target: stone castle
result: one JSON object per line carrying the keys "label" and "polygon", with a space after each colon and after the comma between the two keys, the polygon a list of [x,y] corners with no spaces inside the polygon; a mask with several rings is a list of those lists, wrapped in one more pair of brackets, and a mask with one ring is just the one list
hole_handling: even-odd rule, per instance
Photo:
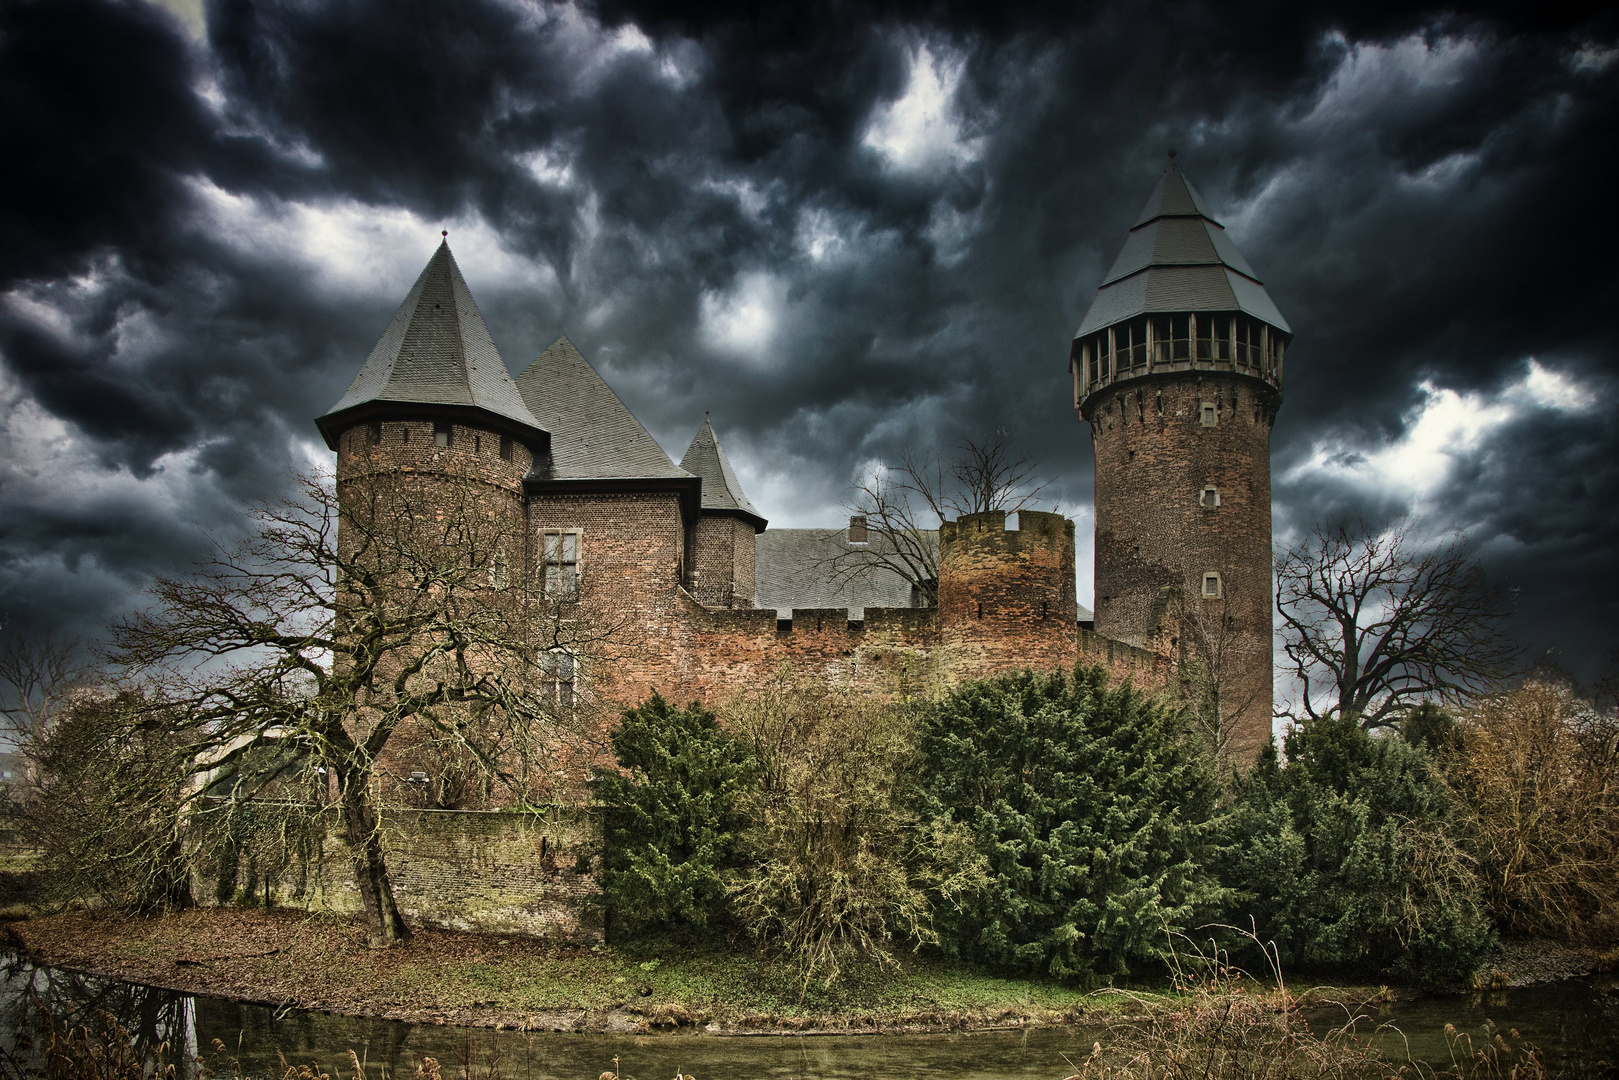
{"label": "stone castle", "polygon": [[1089,426],[1096,459],[1096,608],[1093,626],[1076,603],[1074,523],[1056,514],[1023,511],[1013,529],[998,511],[939,524],[935,605],[899,576],[874,565],[847,573],[882,538],[861,519],[822,530],[772,530],[743,490],[711,425],[705,420],[676,465],[574,346],[561,337],[512,379],[445,241],[433,255],[347,391],[316,423],[337,458],[339,488],[377,466],[475,487],[474,502],[522,522],[524,551],[509,552],[501,573],[542,590],[591,588],[611,598],[642,647],[593,671],[566,659],[550,668],[558,699],[634,703],[656,690],[673,700],[715,703],[789,665],[805,674],[895,693],[1008,670],[1100,662],[1143,686],[1187,688],[1192,672],[1214,684],[1233,733],[1231,754],[1249,760],[1271,730],[1269,432],[1280,399],[1282,355],[1291,332],[1258,278],[1172,161],[1137,221],[1075,337],[1069,359],[1075,407]]}

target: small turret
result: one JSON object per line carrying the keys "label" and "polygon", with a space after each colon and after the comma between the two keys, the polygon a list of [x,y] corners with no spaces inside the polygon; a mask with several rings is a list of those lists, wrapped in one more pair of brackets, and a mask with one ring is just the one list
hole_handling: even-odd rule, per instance
{"label": "small turret", "polygon": [[707,417],[681,460],[680,468],[702,479],[701,506],[692,553],[688,588],[699,602],[709,606],[746,609],[753,607],[757,556],[756,535],[765,530],[767,523],[744,493]]}

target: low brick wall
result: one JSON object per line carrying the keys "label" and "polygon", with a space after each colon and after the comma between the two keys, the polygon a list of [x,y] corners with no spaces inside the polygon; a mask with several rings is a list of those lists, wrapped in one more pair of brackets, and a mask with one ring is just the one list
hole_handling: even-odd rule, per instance
{"label": "low brick wall", "polygon": [[[540,812],[391,810],[384,817],[385,846],[398,906],[411,925],[457,930],[593,941],[602,940],[594,822],[586,808],[558,806]],[[252,843],[215,853],[200,867],[194,893],[200,902],[263,902],[267,891],[272,904],[345,914],[360,914],[362,905],[337,813],[322,812],[297,839],[283,845]]]}

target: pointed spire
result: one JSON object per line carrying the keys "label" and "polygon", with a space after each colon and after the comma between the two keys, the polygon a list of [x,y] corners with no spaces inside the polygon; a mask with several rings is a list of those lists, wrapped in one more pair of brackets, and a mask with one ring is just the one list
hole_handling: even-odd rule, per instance
{"label": "pointed spire", "polygon": [[528,409],[551,435],[551,466],[546,478],[559,480],[616,479],[636,478],[689,479],[689,474],[677,467],[567,337],[559,337],[517,377],[516,384]]}
{"label": "pointed spire", "polygon": [[1267,293],[1261,280],[1170,156],[1170,162],[1131,229],[1123,247],[1103,281],[1075,337],[1081,337],[1146,313],[1242,311],[1290,335],[1291,329]]}
{"label": "pointed spire", "polygon": [[757,532],[765,530],[766,522],[746,496],[705,413],[705,420],[681,460],[681,468],[702,478],[702,508],[705,513],[728,513],[752,521]]}
{"label": "pointed spire", "polygon": [[342,398],[316,422],[330,445],[343,426],[343,415],[364,406],[386,403],[470,408],[493,414],[498,426],[525,430],[542,440],[545,432],[526,407],[497,350],[445,238],[438,247]]}

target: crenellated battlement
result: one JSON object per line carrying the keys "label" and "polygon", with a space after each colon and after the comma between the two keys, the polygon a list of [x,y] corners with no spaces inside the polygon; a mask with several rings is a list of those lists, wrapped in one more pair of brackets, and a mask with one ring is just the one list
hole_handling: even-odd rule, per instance
{"label": "crenellated battlement", "polygon": [[1017,529],[1008,529],[1005,511],[991,511],[944,523],[940,529],[938,609],[942,640],[961,654],[965,673],[974,674],[1016,666],[1047,667],[1071,664],[1078,625],[1075,583],[1075,534],[1073,522],[1059,514],[1030,511],[1019,513]]}

